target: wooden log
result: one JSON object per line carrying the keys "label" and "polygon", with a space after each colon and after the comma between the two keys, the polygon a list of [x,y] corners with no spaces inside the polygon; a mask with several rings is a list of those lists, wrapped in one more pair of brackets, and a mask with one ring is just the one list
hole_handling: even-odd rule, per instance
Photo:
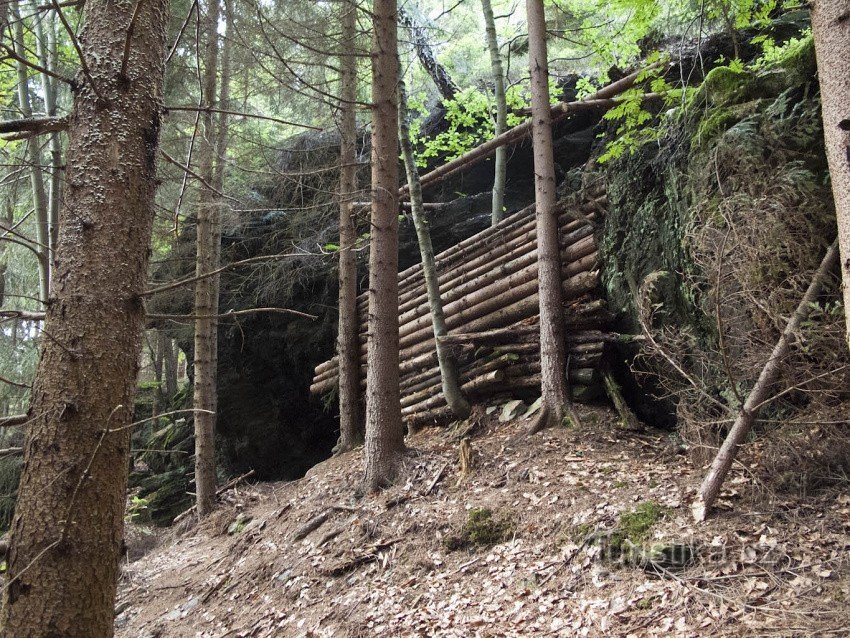
{"label": "wooden log", "polygon": [[[535,277],[525,283],[494,294],[486,294],[489,289],[475,295],[475,299],[465,306],[451,305],[446,308],[446,325],[449,330],[455,329],[461,326],[478,325],[482,328],[501,327],[528,317],[537,307],[537,296],[538,283]],[[594,289],[598,284],[598,271],[590,270],[595,264],[595,252],[592,261],[581,260],[567,266],[564,271],[564,291],[567,298]],[[404,349],[427,339],[432,328],[425,322],[419,329],[400,338],[400,348]],[[482,319],[512,307],[517,302],[527,301],[533,298],[535,303],[522,305],[521,315],[515,318],[509,313],[505,313],[499,324],[482,322]]]}
{"label": "wooden log", "polygon": [[470,396],[475,396],[480,393],[499,383],[505,379],[505,370],[495,370],[463,384],[463,391]]}
{"label": "wooden log", "polygon": [[[447,290],[454,286],[453,280],[462,276],[472,277],[485,272],[517,251],[528,251],[536,248],[536,226],[534,220],[534,205],[523,210],[530,211],[522,224],[504,234],[494,236],[484,239],[481,232],[473,238],[480,238],[476,246],[467,248],[459,255],[464,258],[458,265],[442,261],[445,252],[438,256],[438,280],[442,290]],[[559,216],[560,231],[564,247],[593,232],[593,227],[586,222],[597,218],[598,201],[588,202],[587,214],[582,213],[583,219],[575,219],[575,213],[569,211]],[[415,305],[414,299],[424,294],[424,283],[421,277],[421,265],[414,276],[400,280],[400,311],[405,312]],[[367,310],[367,296],[364,292],[358,299],[358,311],[363,319]]]}
{"label": "wooden log", "polygon": [[[506,354],[490,360],[477,361],[459,370],[459,377],[463,391],[465,384],[490,373],[507,367],[518,360],[516,355]],[[441,391],[441,379],[438,368],[436,374],[430,377],[432,383],[417,391],[410,393],[404,392],[401,401],[402,407],[412,405]]]}
{"label": "wooden log", "polygon": [[[483,250],[479,257],[464,264],[462,268],[451,269],[440,273],[438,279],[444,303],[448,303],[475,289],[469,287],[469,282],[490,276],[492,281],[500,272],[510,274],[530,264],[536,263],[536,229],[532,228],[527,233],[509,242],[496,245]],[[566,263],[592,252],[591,243],[595,245],[592,235],[593,229],[585,224],[581,224],[562,235],[562,257]],[[427,299],[424,283],[420,282],[417,286],[400,293],[400,314],[405,316],[415,309],[426,304]],[[367,315],[367,304],[363,303],[359,308],[361,322],[365,322]],[[461,290],[455,290],[461,286],[466,286]],[[407,317],[400,322],[408,321]]]}
{"label": "wooden log", "polygon": [[[437,271],[443,272],[460,263],[465,267],[472,259],[492,250],[495,245],[506,241],[524,233],[534,225],[535,204],[531,204],[507,217],[495,226],[486,229],[458,243],[436,256]],[[607,197],[603,190],[589,193],[588,198],[578,203],[560,203],[556,212],[565,214],[560,218],[566,226],[573,224],[573,228],[568,228],[563,232],[568,232],[577,226],[575,213],[570,221],[571,210],[576,209],[590,219],[594,213],[604,210],[607,205]],[[399,288],[402,293],[410,286],[421,283],[421,264],[415,264],[399,274]]]}
{"label": "wooden log", "polygon": [[[535,248],[528,254],[499,266],[492,267],[484,274],[467,280],[456,287],[443,293],[444,308],[447,315],[460,309],[472,306],[484,299],[503,293],[515,287],[537,281],[537,252]],[[594,237],[589,235],[564,251],[564,277],[592,268],[598,257]],[[400,315],[400,333],[402,337],[431,320],[427,304],[423,303]]]}
{"label": "wooden log", "polygon": [[530,335],[535,336],[539,335],[539,326],[535,324],[530,325],[514,326],[506,328],[496,329],[473,333],[462,333],[450,335],[446,335],[440,338],[441,342],[450,345],[466,344],[470,343],[484,345],[510,344],[515,343],[517,338],[524,335]]}

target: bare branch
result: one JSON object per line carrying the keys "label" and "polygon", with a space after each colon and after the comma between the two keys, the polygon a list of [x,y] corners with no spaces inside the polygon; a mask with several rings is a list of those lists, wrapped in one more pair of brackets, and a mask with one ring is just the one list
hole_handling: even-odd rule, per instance
{"label": "bare branch", "polygon": [[234,268],[255,263],[290,257],[298,257],[303,256],[303,253],[283,253],[280,254],[260,256],[246,259],[228,264],[220,268],[201,275],[188,278],[147,290],[140,295],[143,297],[147,297],[181,287],[218,274]]}
{"label": "bare branch", "polygon": [[242,203],[239,199],[229,196],[214,188],[207,180],[187,166],[185,166],[172,157],[165,150],[160,150],[161,155],[168,161],[193,177],[200,181],[202,185],[219,196],[237,203]]}
{"label": "bare branch", "polygon": [[82,71],[96,96],[101,102],[105,101],[102,95],[99,91],[93,79],[84,54],[75,33],[63,12],[58,0],[52,0],[52,5],[60,21],[65,29],[78,56],[79,57]]}
{"label": "bare branch", "polygon": [[0,417],[0,428],[8,427],[12,427],[24,425],[30,420],[27,414],[20,414],[6,417]]}
{"label": "bare branch", "polygon": [[145,0],[137,0],[130,22],[127,29],[120,73],[121,77],[126,77],[127,68],[133,35],[140,10]]}
{"label": "bare branch", "polygon": [[212,315],[187,315],[165,314],[148,314],[146,319],[153,320],[172,320],[176,321],[185,320],[208,319],[222,319],[249,315],[253,314],[264,313],[291,314],[313,320],[318,319],[318,316],[292,309],[268,307],[270,308],[258,308],[235,311],[232,310],[224,313]]}
{"label": "bare branch", "polygon": [[304,128],[319,131],[323,130],[321,127],[300,123],[293,122],[274,117],[215,108],[211,107],[187,106],[167,106],[163,108],[166,114],[171,111],[177,111],[202,112],[238,116],[269,121],[286,125]]}

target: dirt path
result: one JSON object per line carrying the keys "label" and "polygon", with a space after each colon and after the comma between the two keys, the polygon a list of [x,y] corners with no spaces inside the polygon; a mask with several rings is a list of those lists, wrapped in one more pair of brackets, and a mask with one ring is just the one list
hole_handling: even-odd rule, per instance
{"label": "dirt path", "polygon": [[[583,411],[585,431],[552,430],[511,445],[510,440],[526,423],[501,424],[486,416],[472,435],[473,469],[465,479],[458,476],[458,443],[446,430],[427,430],[412,437],[401,484],[380,495],[354,498],[363,461],[359,450],[315,466],[301,481],[237,489],[228,494],[228,503],[202,525],[190,528],[123,570],[116,623],[119,637],[380,636],[645,636],[848,635],[850,499],[846,494],[827,493],[805,500],[780,497],[745,503],[743,497],[758,492],[745,473],[733,475],[720,503],[730,508],[698,528],[691,524],[688,504],[700,474],[664,435],[620,433],[610,412],[602,409]],[[629,549],[630,562],[606,560],[629,512],[651,513],[642,546],[674,542],[694,547],[694,562],[684,569],[658,572]],[[448,551],[474,509],[489,511],[506,539],[496,545]]]}

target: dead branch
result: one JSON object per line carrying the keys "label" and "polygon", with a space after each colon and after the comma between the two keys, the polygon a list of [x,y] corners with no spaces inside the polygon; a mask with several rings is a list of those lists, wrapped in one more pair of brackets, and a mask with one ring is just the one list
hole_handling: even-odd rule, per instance
{"label": "dead branch", "polygon": [[318,316],[296,310],[284,308],[270,308],[258,308],[235,311],[231,310],[224,313],[213,315],[190,315],[168,314],[149,314],[145,316],[149,321],[162,320],[172,320],[176,321],[183,320],[208,319],[223,319],[262,313],[291,314],[313,320],[318,319]]}
{"label": "dead branch", "polygon": [[208,106],[193,106],[166,106],[162,109],[166,115],[171,111],[180,112],[197,112],[212,113],[236,116],[262,120],[290,126],[303,128],[320,131],[323,130],[321,127],[289,121],[274,117],[262,115],[222,109],[215,108]]}
{"label": "dead branch", "polygon": [[21,426],[26,424],[29,420],[29,416],[25,414],[19,414],[0,418],[0,428],[9,427]]}
{"label": "dead branch", "polygon": [[221,273],[231,269],[255,263],[288,257],[293,257],[304,256],[300,253],[282,253],[280,254],[259,256],[242,260],[225,265],[220,268],[198,276],[191,277],[150,289],[141,293],[140,297],[146,297],[172,290]]}
{"label": "dead branch", "polygon": [[58,132],[67,130],[68,126],[68,121],[66,117],[33,117],[14,120],[4,121],[0,122],[0,133],[5,141],[15,141],[47,133]]}
{"label": "dead branch", "polygon": [[292,537],[293,543],[304,539],[308,535],[323,525],[329,518],[331,512],[330,508],[310,519],[295,532]]}

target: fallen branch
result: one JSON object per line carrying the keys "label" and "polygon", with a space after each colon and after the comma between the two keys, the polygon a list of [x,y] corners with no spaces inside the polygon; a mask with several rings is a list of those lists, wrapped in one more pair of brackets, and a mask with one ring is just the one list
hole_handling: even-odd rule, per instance
{"label": "fallen branch", "polygon": [[329,518],[331,510],[327,510],[310,519],[295,532],[292,537],[292,541],[295,542],[302,540],[308,535],[323,525]]}
{"label": "fallen branch", "polygon": [[755,385],[749,394],[732,427],[713,461],[709,471],[692,506],[692,513],[697,522],[703,522],[718,496],[723,483],[732,465],[740,445],[745,438],[758,414],[759,408],[765,401],[772,386],[779,376],[779,367],[782,360],[788,353],[795,340],[795,335],[801,324],[810,314],[813,303],[821,291],[825,278],[835,265],[838,259],[838,244],[836,240],[827,251],[809,286],[775,346]]}
{"label": "fallen branch", "polygon": [[337,577],[341,576],[353,570],[362,565],[378,560],[380,551],[388,548],[397,543],[403,539],[398,538],[377,543],[371,547],[369,551],[342,562],[324,571],[325,575]]}

